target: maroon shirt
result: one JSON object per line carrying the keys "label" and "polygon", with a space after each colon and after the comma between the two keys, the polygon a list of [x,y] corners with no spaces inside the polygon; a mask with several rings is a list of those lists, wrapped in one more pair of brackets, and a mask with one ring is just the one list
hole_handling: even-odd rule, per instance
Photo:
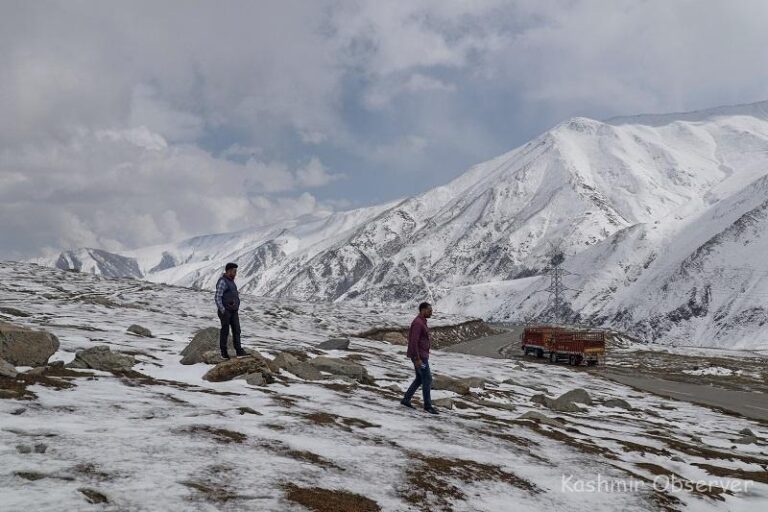
{"label": "maroon shirt", "polygon": [[431,345],[431,341],[426,319],[418,315],[412,322],[409,333],[407,355],[412,360],[418,356],[421,360],[426,362],[429,358],[429,353]]}

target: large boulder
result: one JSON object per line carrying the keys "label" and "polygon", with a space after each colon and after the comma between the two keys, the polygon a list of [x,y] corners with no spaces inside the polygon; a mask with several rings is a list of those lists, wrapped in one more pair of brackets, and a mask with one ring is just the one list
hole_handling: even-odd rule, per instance
{"label": "large boulder", "polygon": [[45,331],[33,330],[10,324],[0,323],[0,358],[15,366],[42,366],[47,364],[48,360],[59,348],[59,341],[56,336]]}
{"label": "large boulder", "polygon": [[470,394],[470,387],[467,383],[463,383],[456,379],[442,375],[433,375],[432,385],[432,389],[437,390],[445,390],[453,392],[460,395],[466,395]]}
{"label": "large boulder", "polygon": [[587,391],[582,388],[576,388],[563,394],[555,400],[561,401],[567,403],[581,403],[587,405],[592,405],[593,401]]}
{"label": "large boulder", "polygon": [[106,345],[99,345],[94,347],[77,352],[75,358],[71,363],[67,365],[69,368],[90,369],[113,372],[118,371],[129,371],[136,363],[135,358],[131,355],[114,352]]}
{"label": "large boulder", "polygon": [[[205,352],[214,351],[219,352],[219,338],[220,328],[216,327],[210,327],[198,331],[194,336],[190,343],[181,352],[182,357],[181,364],[190,365],[204,362],[203,355]],[[229,334],[227,345],[229,354],[234,356],[235,352],[231,334]]]}
{"label": "large boulder", "polygon": [[390,332],[383,335],[382,340],[392,344],[401,345],[408,345],[408,340],[404,334],[399,332]]}
{"label": "large boulder", "polygon": [[632,410],[632,406],[625,400],[618,398],[612,398],[605,401],[603,405],[607,407],[618,408],[622,408],[628,410]]}
{"label": "large boulder", "polygon": [[531,397],[530,401],[543,405],[552,410],[560,412],[584,412],[585,410],[576,404],[579,403],[590,405],[593,403],[588,393],[583,388],[577,388],[563,394],[557,398],[552,398],[548,397],[543,394],[536,394]]}
{"label": "large boulder", "polygon": [[303,361],[297,357],[297,353],[284,351],[277,354],[273,360],[269,362],[269,366],[273,373],[277,373],[283,370],[292,374],[304,380],[322,380],[323,376],[320,371],[314,366],[307,362]]}
{"label": "large boulder", "polygon": [[310,360],[310,365],[320,371],[325,372],[337,376],[346,377],[359,382],[367,384],[373,384],[374,380],[367,372],[365,367],[355,362],[343,359],[333,358],[323,356],[319,356]]}
{"label": "large boulder", "polygon": [[0,376],[13,379],[17,377],[18,373],[13,365],[2,359],[0,359]]}
{"label": "large boulder", "polygon": [[264,383],[269,383],[274,382],[274,378],[269,368],[267,359],[260,355],[249,355],[245,357],[234,358],[221,362],[209,370],[203,377],[204,380],[215,382],[228,381],[240,376],[258,373],[262,375]]}
{"label": "large boulder", "polygon": [[317,349],[328,350],[348,350],[350,342],[349,338],[332,338],[317,345]]}
{"label": "large boulder", "polygon": [[439,390],[447,390],[462,395],[470,395],[470,388],[481,388],[485,385],[485,381],[479,378],[473,377],[457,379],[441,375],[433,375],[432,389]]}
{"label": "large boulder", "polygon": [[275,373],[277,373],[282,369],[288,370],[290,367],[298,365],[301,361],[294,355],[288,352],[283,351],[283,352],[278,353],[275,357],[269,364],[270,369]]}
{"label": "large boulder", "polygon": [[560,420],[555,418],[551,418],[543,414],[536,411],[528,411],[517,418],[523,420],[533,420],[533,421],[557,427],[561,427],[565,424]]}
{"label": "large boulder", "polygon": [[127,332],[135,334],[139,336],[146,337],[153,337],[153,336],[150,330],[137,324],[132,324],[127,330]]}
{"label": "large boulder", "polygon": [[307,362],[300,362],[285,369],[288,372],[304,380],[309,380],[314,381],[324,379],[319,369]]}

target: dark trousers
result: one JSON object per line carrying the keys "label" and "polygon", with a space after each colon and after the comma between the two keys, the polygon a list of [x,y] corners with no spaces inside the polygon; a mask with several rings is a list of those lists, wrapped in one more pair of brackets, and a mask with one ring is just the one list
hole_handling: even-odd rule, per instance
{"label": "dark trousers", "polygon": [[422,387],[423,402],[423,406],[426,410],[432,408],[431,395],[431,389],[432,379],[431,372],[428,361],[423,361],[421,366],[415,369],[416,377],[406,392],[403,401],[409,404],[413,396],[420,386]]}
{"label": "dark trousers", "polygon": [[227,344],[227,340],[230,328],[231,327],[233,339],[233,343],[236,353],[239,354],[242,352],[241,341],[241,331],[238,312],[236,311],[225,310],[223,314],[219,311],[217,311],[221,323],[220,336],[220,350],[222,355],[228,355]]}

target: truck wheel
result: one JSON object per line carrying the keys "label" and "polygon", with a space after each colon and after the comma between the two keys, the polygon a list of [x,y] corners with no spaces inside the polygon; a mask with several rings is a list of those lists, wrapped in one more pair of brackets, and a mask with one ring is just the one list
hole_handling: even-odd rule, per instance
{"label": "truck wheel", "polygon": [[539,358],[543,358],[543,350],[541,349],[537,349],[536,352],[536,357]]}
{"label": "truck wheel", "polygon": [[558,357],[556,352],[550,352],[549,357],[550,362],[553,363],[557,363],[557,361]]}
{"label": "truck wheel", "polygon": [[573,355],[570,356],[569,357],[569,365],[575,365],[575,364],[576,357]]}

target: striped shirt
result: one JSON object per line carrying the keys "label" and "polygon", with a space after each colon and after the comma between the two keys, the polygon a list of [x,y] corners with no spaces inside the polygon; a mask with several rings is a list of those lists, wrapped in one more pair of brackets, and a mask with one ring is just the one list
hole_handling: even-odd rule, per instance
{"label": "striped shirt", "polygon": [[224,312],[225,308],[223,302],[223,295],[227,287],[227,285],[224,279],[220,278],[217,283],[215,295],[215,302],[219,311]]}

